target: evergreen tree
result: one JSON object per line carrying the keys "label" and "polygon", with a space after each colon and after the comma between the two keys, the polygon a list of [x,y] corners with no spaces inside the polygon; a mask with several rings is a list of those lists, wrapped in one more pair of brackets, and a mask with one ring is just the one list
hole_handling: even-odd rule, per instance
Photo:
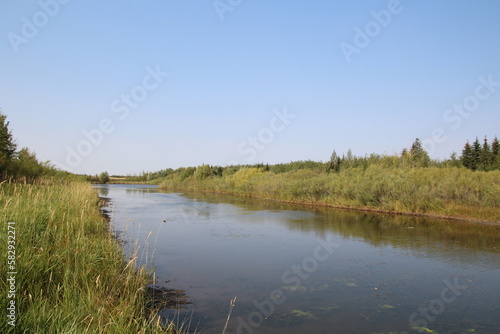
{"label": "evergreen tree", "polygon": [[411,149],[410,150],[410,154],[411,158],[414,163],[414,165],[421,167],[428,167],[430,162],[430,158],[427,152],[423,147],[422,143],[419,138],[416,138],[412,145]]}
{"label": "evergreen tree", "polygon": [[481,152],[482,148],[478,138],[476,136],[476,139],[473,144],[472,146],[471,161],[471,169],[473,170],[477,170],[480,165],[481,159]]}
{"label": "evergreen tree", "polygon": [[469,169],[472,169],[472,148],[468,141],[467,141],[462,151],[461,159],[463,166]]}
{"label": "evergreen tree", "polygon": [[481,150],[480,161],[479,169],[485,171],[492,170],[493,168],[494,157],[490,146],[488,143],[486,136]]}
{"label": "evergreen tree", "polygon": [[493,141],[491,146],[492,154],[492,160],[493,168],[491,169],[500,169],[500,143],[497,137],[495,137],[494,141]]}
{"label": "evergreen tree", "polygon": [[491,147],[493,156],[495,156],[495,157],[499,155],[500,147],[500,143],[497,137],[496,136],[492,143]]}
{"label": "evergreen tree", "polygon": [[11,172],[13,160],[16,158],[16,149],[17,147],[13,139],[11,131],[9,129],[9,123],[10,122],[6,121],[7,116],[2,113],[0,108],[0,179],[3,177],[7,177]]}

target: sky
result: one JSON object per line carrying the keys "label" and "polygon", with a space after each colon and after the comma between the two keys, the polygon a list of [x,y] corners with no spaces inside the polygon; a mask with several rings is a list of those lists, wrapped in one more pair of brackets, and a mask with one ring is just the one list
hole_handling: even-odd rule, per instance
{"label": "sky", "polygon": [[355,155],[399,153],[417,138],[421,139],[432,158],[445,159],[454,151],[460,153],[466,140],[500,137],[500,1],[428,0],[307,1],[303,0],[152,0],[148,1],[54,0],[25,1],[2,0],[0,4],[0,107],[10,122],[10,127],[19,147],[29,147],[41,161],[49,161],[62,169],[77,173],[94,174],[106,171],[112,175],[124,175],[184,166],[276,163],[303,160],[328,161],[333,150],[342,155],[350,148]]}

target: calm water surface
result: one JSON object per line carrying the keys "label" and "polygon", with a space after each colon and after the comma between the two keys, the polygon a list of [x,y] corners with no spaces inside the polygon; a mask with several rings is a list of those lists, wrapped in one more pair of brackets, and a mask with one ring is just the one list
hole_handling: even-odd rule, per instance
{"label": "calm water surface", "polygon": [[201,193],[165,193],[153,186],[135,185],[98,185],[100,195],[111,199],[112,226],[121,239],[129,242],[124,245],[129,255],[137,240],[140,262],[154,267],[159,286],[185,290],[192,303],[179,310],[166,310],[161,313],[169,318],[190,316],[192,327],[203,333],[222,333],[232,298],[237,298],[226,333],[274,333],[278,334],[331,333],[443,333],[500,333],[500,227],[421,218],[364,213],[302,206]]}

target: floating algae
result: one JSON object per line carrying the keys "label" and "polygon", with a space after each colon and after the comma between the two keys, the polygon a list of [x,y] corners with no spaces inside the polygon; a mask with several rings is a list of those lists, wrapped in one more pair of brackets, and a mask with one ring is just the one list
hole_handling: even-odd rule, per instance
{"label": "floating algae", "polygon": [[273,326],[295,326],[308,321],[318,320],[321,317],[332,312],[333,311],[340,308],[337,304],[333,304],[323,307],[316,307],[311,311],[307,311],[298,309],[294,309],[286,313],[278,314],[268,319],[270,320],[269,324]]}
{"label": "floating algae", "polygon": [[295,309],[297,310],[293,310],[289,313],[291,314],[295,317],[301,318],[307,320],[314,320],[318,318],[310,311],[306,311]]}
{"label": "floating algae", "polygon": [[345,285],[351,287],[356,287],[359,285],[357,284],[352,280],[354,279],[335,279],[334,281],[338,282],[342,282]]}
{"label": "floating algae", "polygon": [[390,309],[394,309],[395,307],[396,306],[389,305],[385,304],[387,305],[379,305],[378,308],[381,309],[386,309],[386,310]]}
{"label": "floating algae", "polygon": [[418,326],[414,326],[410,329],[420,332],[418,333],[431,333],[440,334],[435,331],[425,327]]}
{"label": "floating algae", "polygon": [[293,285],[287,286],[282,287],[283,290],[291,292],[314,292],[321,291],[330,290],[331,287],[327,284],[322,284],[324,285],[316,286],[301,286],[303,285],[297,286]]}

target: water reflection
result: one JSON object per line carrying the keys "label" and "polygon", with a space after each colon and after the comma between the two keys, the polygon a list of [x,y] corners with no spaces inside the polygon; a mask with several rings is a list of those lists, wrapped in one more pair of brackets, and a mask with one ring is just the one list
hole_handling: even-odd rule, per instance
{"label": "water reflection", "polygon": [[[155,276],[164,281],[170,280],[169,288],[185,290],[194,304],[185,310],[205,333],[220,333],[226,320],[229,300],[238,295],[229,332],[234,333],[243,326],[239,318],[247,322],[274,290],[279,289],[286,296],[286,302],[274,306],[273,312],[258,326],[249,328],[256,333],[373,333],[418,332],[409,321],[410,315],[440,296],[446,281],[451,282],[455,279],[465,288],[452,304],[446,304],[446,310],[426,326],[437,333],[460,333],[462,329],[479,333],[497,333],[500,329],[497,322],[500,272],[499,251],[500,227],[426,218],[367,213],[306,206],[203,193],[165,193],[153,187],[109,185],[109,194],[114,204],[114,227],[130,235],[132,229],[137,227],[137,238],[144,249],[154,251]],[[311,262],[320,241],[333,242],[339,245],[324,261]],[[297,286],[293,278],[301,277],[298,272],[287,276],[287,271],[304,263],[314,264]],[[179,315],[178,311],[163,311],[165,316]]]}
{"label": "water reflection", "polygon": [[[310,206],[224,195],[212,194],[197,192],[187,192],[182,195],[191,200],[191,205],[195,208],[199,200],[208,203],[228,203],[240,207],[242,211],[262,211],[273,213],[285,211],[307,213],[307,217],[297,217],[281,220],[292,231],[314,232],[319,236],[325,236],[332,232],[347,237],[361,238],[370,244],[382,246],[425,247],[436,242],[453,243],[467,248],[498,252],[500,244],[500,225],[482,224],[468,222],[422,217],[376,213],[366,213],[348,210],[339,210],[330,208]],[[196,209],[190,213],[197,213]]]}
{"label": "water reflection", "polygon": [[107,186],[103,186],[97,185],[95,187],[98,191],[99,196],[102,197],[108,197],[109,193],[109,190]]}

